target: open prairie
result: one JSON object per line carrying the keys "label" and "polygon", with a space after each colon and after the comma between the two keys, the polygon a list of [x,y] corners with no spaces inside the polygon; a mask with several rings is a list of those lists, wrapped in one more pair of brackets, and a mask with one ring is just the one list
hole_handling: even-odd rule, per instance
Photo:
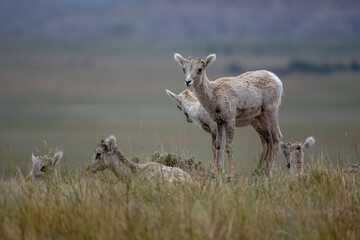
{"label": "open prairie", "polygon": [[[359,174],[346,175],[342,168],[359,161],[360,117],[360,74],[356,69],[360,48],[356,45],[321,44],[317,45],[258,44],[178,45],[146,45],[127,43],[106,42],[86,45],[72,44],[7,43],[2,45],[0,60],[0,159],[1,167],[0,200],[0,239],[244,239],[360,239],[360,211]],[[236,129],[234,145],[235,178],[229,183],[220,177],[214,178],[191,171],[194,181],[190,183],[149,182],[136,180],[120,181],[107,171],[91,176],[85,175],[84,170],[101,138],[113,134],[117,137],[119,146],[128,157],[137,156],[143,162],[149,161],[154,152],[170,152],[186,158],[193,156],[204,164],[205,170],[210,169],[212,157],[209,135],[186,121],[185,116],[176,107],[176,103],[166,95],[165,88],[177,93],[185,89],[183,73],[171,56],[174,52],[203,58],[213,51],[219,56],[207,73],[210,79],[257,69],[269,69],[278,74],[284,85],[284,93],[278,119],[285,141],[304,141],[310,134],[316,138],[316,144],[305,153],[305,175],[293,178],[289,176],[284,155],[279,153],[278,165],[280,169],[273,178],[251,177],[260,155],[260,142],[254,130],[249,127]],[[31,154],[43,154],[55,147],[64,151],[64,158],[61,163],[61,178],[36,181],[22,179],[15,167],[28,174],[31,163]],[[294,58],[305,62],[305,70],[293,69]],[[351,63],[354,71],[343,70]]]}
{"label": "open prairie", "polygon": [[[183,73],[173,58],[173,52],[179,52],[185,56],[204,57],[213,50],[218,54],[218,58],[208,70],[210,80],[223,76],[239,74],[248,70],[267,69],[274,71],[283,80],[284,94],[279,114],[280,125],[285,141],[302,141],[311,134],[316,140],[315,146],[305,155],[306,161],[311,157],[317,159],[321,152],[335,163],[342,165],[360,160],[357,154],[360,136],[360,76],[358,72],[334,72],[322,73],[287,71],[288,66],[292,59],[304,59],[310,62],[332,64],[358,61],[359,51],[358,45],[318,44],[309,45],[287,44],[221,44],[204,46],[200,44],[187,45],[153,44],[148,46],[140,44],[109,42],[99,42],[86,45],[74,43],[70,44],[8,43],[2,45],[0,60],[0,78],[1,82],[0,97],[0,140],[2,176],[9,176],[14,173],[15,165],[27,171],[29,167],[31,154],[44,151],[44,140],[51,146],[64,150],[64,164],[72,170],[79,165],[83,166],[89,162],[91,155],[99,140],[111,134],[116,135],[120,146],[129,157],[135,155],[145,157],[156,151],[172,152],[185,156],[193,156],[205,163],[210,163],[211,157],[210,136],[192,124],[186,122],[185,116],[176,107],[176,103],[166,95],[165,88],[178,93],[185,89]],[[260,142],[256,133],[251,127],[236,129],[234,145],[234,159],[239,168],[245,168],[244,174],[250,174],[255,167],[260,153]],[[285,167],[285,159],[280,153],[279,166]]]}

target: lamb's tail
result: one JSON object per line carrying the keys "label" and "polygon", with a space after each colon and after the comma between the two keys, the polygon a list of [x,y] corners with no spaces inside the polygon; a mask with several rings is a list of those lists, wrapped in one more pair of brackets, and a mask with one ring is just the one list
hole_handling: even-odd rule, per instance
{"label": "lamb's tail", "polygon": [[219,165],[224,171],[224,156],[226,141],[226,129],[224,123],[222,126],[221,144],[220,149],[220,157],[218,158],[220,162],[219,161]]}

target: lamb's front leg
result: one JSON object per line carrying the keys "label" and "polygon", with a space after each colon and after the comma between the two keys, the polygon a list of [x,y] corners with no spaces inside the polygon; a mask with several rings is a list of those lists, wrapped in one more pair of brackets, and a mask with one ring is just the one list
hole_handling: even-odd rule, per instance
{"label": "lamb's front leg", "polygon": [[223,173],[224,171],[223,157],[224,153],[224,148],[226,140],[226,136],[225,125],[222,121],[221,123],[217,123],[217,130],[215,146],[216,148],[216,160],[218,172]]}
{"label": "lamb's front leg", "polygon": [[216,132],[211,134],[212,136],[212,144],[213,160],[213,167],[211,171],[211,172],[214,176],[218,171],[218,167],[219,168],[217,156],[218,156],[218,152],[219,152],[216,147]]}
{"label": "lamb's front leg", "polygon": [[228,176],[228,180],[230,180],[234,175],[234,169],[232,161],[232,143],[234,138],[235,124],[235,119],[231,120],[225,124],[226,138],[226,149],[228,160],[228,168],[227,172]]}

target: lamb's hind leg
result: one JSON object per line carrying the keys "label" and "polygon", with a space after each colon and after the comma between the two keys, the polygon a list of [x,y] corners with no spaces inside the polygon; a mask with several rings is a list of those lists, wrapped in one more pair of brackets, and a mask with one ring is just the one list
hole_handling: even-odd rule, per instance
{"label": "lamb's hind leg", "polygon": [[263,174],[264,173],[268,174],[267,169],[267,162],[269,162],[270,152],[272,147],[271,142],[272,144],[272,137],[270,131],[268,127],[268,124],[264,116],[259,116],[252,125],[259,135],[263,144],[263,151],[258,165],[254,173],[254,174],[259,175]]}
{"label": "lamb's hind leg", "polygon": [[278,108],[279,107],[275,106],[273,108],[266,111],[264,111],[264,116],[266,119],[271,136],[271,140],[272,140],[270,144],[271,148],[269,154],[268,162],[266,164],[268,173],[271,173],[272,169],[275,167],[278,154],[280,147],[280,143],[282,139],[282,135],[278,124]]}
{"label": "lamb's hind leg", "polygon": [[268,153],[268,137],[265,135],[267,134],[265,129],[262,128],[265,126],[261,126],[261,125],[258,119],[254,119],[254,120],[251,124],[258,134],[260,138],[262,146],[262,151],[259,162],[258,167],[255,171],[254,174],[259,175],[263,169],[261,169],[264,164],[265,159]]}

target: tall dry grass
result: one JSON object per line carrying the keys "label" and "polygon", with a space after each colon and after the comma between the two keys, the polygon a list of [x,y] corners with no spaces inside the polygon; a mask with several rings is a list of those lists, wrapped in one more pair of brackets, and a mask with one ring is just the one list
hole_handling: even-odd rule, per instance
{"label": "tall dry grass", "polygon": [[127,181],[120,181],[107,172],[93,176],[86,176],[80,170],[77,174],[63,173],[61,178],[38,181],[24,180],[17,177],[1,180],[0,191],[0,239],[360,239],[360,174],[345,175],[341,169],[321,162],[308,164],[306,175],[293,178],[280,171],[271,178],[262,177],[258,178],[239,176],[228,183],[221,178],[197,177],[193,183],[176,183],[139,181],[135,179]]}

